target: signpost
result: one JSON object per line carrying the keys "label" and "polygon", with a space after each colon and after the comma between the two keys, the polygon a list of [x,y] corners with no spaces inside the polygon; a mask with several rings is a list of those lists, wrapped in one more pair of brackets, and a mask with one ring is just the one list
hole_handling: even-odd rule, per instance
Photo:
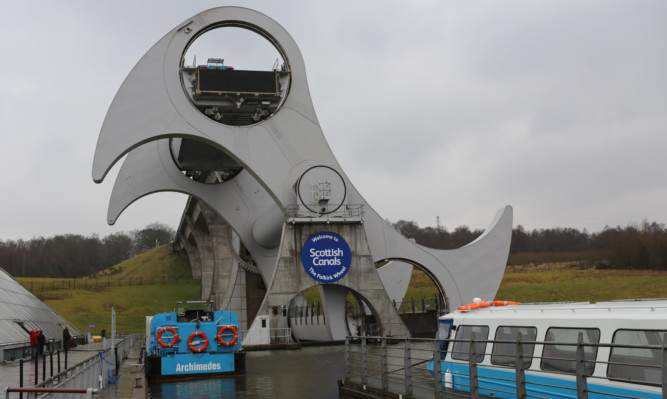
{"label": "signpost", "polygon": [[351,262],[351,251],[349,246],[345,240],[339,235],[335,233],[323,231],[311,235],[305,243],[301,252],[301,260],[306,273],[316,280],[323,283],[329,283],[334,282],[340,279],[349,271]]}

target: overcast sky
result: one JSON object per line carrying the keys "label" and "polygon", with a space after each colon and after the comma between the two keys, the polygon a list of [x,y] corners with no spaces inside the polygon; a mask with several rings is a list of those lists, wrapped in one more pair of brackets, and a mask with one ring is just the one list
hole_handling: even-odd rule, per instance
{"label": "overcast sky", "polygon": [[[311,1],[60,1],[36,0],[3,3],[0,30],[0,72],[4,79],[0,89],[0,157],[4,165],[0,201],[0,241],[70,233],[105,236],[113,232],[139,229],[154,221],[177,227],[187,197],[179,194],[157,194],[141,199],[126,210],[114,227],[105,224],[108,202],[119,164],[99,186],[91,178],[92,159],[100,128],[111,101],[132,67],[155,42],[184,20],[208,8],[239,4],[260,11],[277,21],[293,36],[304,57],[312,98],[324,134],[351,181],[382,216],[392,221],[413,220],[421,226],[435,226],[437,216],[448,229],[464,224],[476,229],[486,227],[499,207],[513,205],[515,223],[527,228],[568,227],[598,231],[605,227],[648,221],[667,222],[667,1],[560,1],[333,1],[322,4]],[[223,55],[229,65],[242,62]]]}

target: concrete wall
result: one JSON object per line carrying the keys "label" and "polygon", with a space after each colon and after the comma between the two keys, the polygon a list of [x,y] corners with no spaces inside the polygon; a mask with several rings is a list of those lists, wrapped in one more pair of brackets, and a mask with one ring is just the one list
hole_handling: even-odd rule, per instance
{"label": "concrete wall", "polygon": [[[306,273],[300,261],[301,248],[312,234],[323,231],[333,232],[344,238],[350,247],[352,254],[352,261],[348,273],[339,280],[326,285],[345,287],[354,291],[366,299],[373,307],[372,311],[382,326],[383,333],[389,336],[409,337],[409,332],[395,310],[380,279],[371,256],[362,223],[297,223],[284,225],[281,249],[276,271],[268,289],[268,292],[258,314],[269,315],[272,328],[287,327],[287,317],[280,312],[276,315],[269,311],[273,306],[286,307],[294,297],[304,290],[320,284]],[[344,309],[337,314],[333,311],[328,321],[333,325],[344,324]]]}

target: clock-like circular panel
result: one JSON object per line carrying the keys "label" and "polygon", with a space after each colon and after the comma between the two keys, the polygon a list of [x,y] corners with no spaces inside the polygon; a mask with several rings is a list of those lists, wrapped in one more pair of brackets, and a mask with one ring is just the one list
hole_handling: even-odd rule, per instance
{"label": "clock-like circular panel", "polygon": [[297,185],[297,192],[300,203],[309,210],[314,213],[321,214],[329,214],[338,210],[344,203],[346,196],[346,187],[345,182],[341,175],[335,170],[327,166],[314,166],[305,171],[298,180]]}

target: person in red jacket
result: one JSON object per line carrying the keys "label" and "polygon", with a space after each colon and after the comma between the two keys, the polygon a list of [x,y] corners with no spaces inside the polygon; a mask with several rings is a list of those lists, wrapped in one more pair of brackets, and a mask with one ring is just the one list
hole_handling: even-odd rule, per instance
{"label": "person in red jacket", "polygon": [[37,331],[33,330],[29,331],[31,350],[31,358],[35,358],[38,352],[38,347],[37,349],[38,341],[38,335]]}

